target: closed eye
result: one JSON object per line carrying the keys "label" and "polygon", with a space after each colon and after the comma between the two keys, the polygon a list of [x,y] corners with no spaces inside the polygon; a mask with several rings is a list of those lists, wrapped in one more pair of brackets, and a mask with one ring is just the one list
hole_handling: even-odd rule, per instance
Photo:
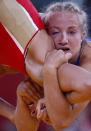
{"label": "closed eye", "polygon": [[50,34],[54,35],[60,33],[58,32],[53,32]]}

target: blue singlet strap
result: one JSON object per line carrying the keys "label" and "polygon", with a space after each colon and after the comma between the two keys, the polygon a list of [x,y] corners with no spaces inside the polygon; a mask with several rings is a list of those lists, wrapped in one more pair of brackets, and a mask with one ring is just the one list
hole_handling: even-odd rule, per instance
{"label": "blue singlet strap", "polygon": [[75,64],[76,65],[78,66],[80,61],[80,58],[84,47],[87,42],[85,41],[87,40],[83,40],[82,43],[80,53],[77,60]]}

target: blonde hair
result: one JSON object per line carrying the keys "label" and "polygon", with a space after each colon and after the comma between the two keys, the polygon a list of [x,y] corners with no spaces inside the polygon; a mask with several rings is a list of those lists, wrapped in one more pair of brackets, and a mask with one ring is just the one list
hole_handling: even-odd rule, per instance
{"label": "blonde hair", "polygon": [[44,22],[45,26],[49,25],[48,24],[48,19],[52,14],[56,12],[60,12],[65,11],[75,13],[78,15],[80,22],[82,31],[86,32],[87,34],[87,16],[86,12],[85,12],[76,4],[72,2],[57,2],[55,3],[54,3],[50,5],[46,8],[45,12],[41,14],[42,19]]}

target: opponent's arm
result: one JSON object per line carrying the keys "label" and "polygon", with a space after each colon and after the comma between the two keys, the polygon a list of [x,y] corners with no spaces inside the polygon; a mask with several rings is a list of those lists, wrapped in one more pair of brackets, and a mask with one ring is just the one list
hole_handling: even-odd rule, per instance
{"label": "opponent's arm", "polygon": [[[29,86],[29,83],[25,84],[27,83],[22,82],[18,87],[17,92],[17,105],[16,110],[14,116],[15,124],[18,131],[26,131],[24,130],[29,131],[37,131],[39,125],[39,121],[34,117],[31,116],[31,111],[33,110],[30,110],[28,106],[29,102],[31,103],[31,98],[33,97],[29,97],[30,95],[31,94],[27,92],[27,88],[26,90],[27,86]],[[28,94],[27,100],[28,104],[24,101],[24,97],[26,96],[25,94],[27,93],[25,93],[26,91]]]}
{"label": "opponent's arm", "polygon": [[10,121],[14,123],[14,117],[15,107],[11,104],[4,100],[5,99],[0,98],[0,115],[4,116],[5,117],[10,120]]}
{"label": "opponent's arm", "polygon": [[[0,42],[2,43],[0,46],[0,64],[8,65],[9,66],[25,74],[27,74],[26,73],[27,70],[28,75],[36,82],[42,86],[43,85],[42,78],[42,67],[44,63],[45,57],[47,52],[53,49],[53,42],[50,36],[48,36],[48,35],[44,28],[45,28],[43,23],[38,13],[32,4],[29,0],[22,0],[24,1],[18,0],[1,0],[0,3],[0,22],[1,20],[0,27],[1,27],[0,34]],[[24,65],[25,62],[26,66],[26,68]],[[28,47],[28,51],[27,53],[27,49]],[[25,67],[26,69],[26,71],[25,72]],[[12,57],[11,55],[12,53]]]}
{"label": "opponent's arm", "polygon": [[15,107],[4,100],[2,99],[0,99],[0,115],[1,115],[7,118],[12,122],[14,123],[18,131],[26,131],[24,130],[31,131],[29,130],[33,131],[36,131],[38,127],[39,123],[39,120],[37,120],[36,115],[36,106],[38,99],[42,98],[43,96],[43,88],[42,88],[36,84],[31,81],[30,79],[26,79],[25,81],[20,83],[17,89],[17,105],[15,109]]}

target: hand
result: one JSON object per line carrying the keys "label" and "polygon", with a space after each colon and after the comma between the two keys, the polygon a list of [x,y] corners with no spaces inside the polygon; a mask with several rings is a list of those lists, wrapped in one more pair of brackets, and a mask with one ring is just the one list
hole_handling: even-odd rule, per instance
{"label": "hand", "polygon": [[36,105],[38,100],[44,96],[43,93],[43,88],[39,86],[30,79],[29,78],[27,79],[23,82],[22,82],[20,87],[18,87],[17,91],[17,95],[22,97],[23,101],[26,103],[30,110],[32,116],[34,116],[34,115],[36,112]]}
{"label": "hand", "polygon": [[42,99],[38,100],[37,107],[36,106],[37,114],[37,119],[40,120],[41,120],[47,124],[51,125],[49,124],[51,124],[47,111],[45,103],[45,98],[40,98]]}
{"label": "hand", "polygon": [[61,50],[54,50],[52,51],[47,54],[45,62],[45,66],[50,66],[56,68],[57,68],[61,65],[68,62],[68,61],[71,57],[72,56],[71,53],[66,53],[66,54]]}
{"label": "hand", "polygon": [[[39,122],[35,117],[34,119],[31,115],[31,111],[33,110],[30,110],[28,104],[32,102],[36,103],[36,102],[39,97],[37,93],[36,97],[34,97],[34,93],[33,95],[31,88],[30,90],[31,87],[33,90],[32,84],[28,81],[30,80],[25,80],[27,81],[23,82],[18,86],[17,91],[17,105],[16,110],[14,114],[14,119],[17,130],[19,131],[23,130],[22,131],[28,130],[26,131],[36,131],[38,127],[39,123]],[[34,89],[33,91],[35,91]]]}
{"label": "hand", "polygon": [[21,95],[23,98],[23,99],[27,99],[27,101],[26,101],[28,105],[28,99],[30,101],[34,100],[32,101],[36,101],[44,96],[43,92],[43,88],[35,83],[29,78],[27,78],[24,80],[25,81],[20,84],[22,85],[17,88],[17,94]]}
{"label": "hand", "polygon": [[[32,117],[30,113],[31,113],[27,104],[25,103],[29,102],[29,98],[28,100],[29,94],[28,95],[29,91],[28,88],[30,87],[27,87],[29,83],[25,81],[25,82],[20,83],[17,89],[17,105],[15,109],[15,107],[4,100],[0,98],[0,114],[5,117],[9,119],[9,120],[15,124],[18,131],[36,131],[38,127],[39,123],[39,121],[35,118]],[[31,101],[35,100],[34,101],[38,98],[36,97],[37,98],[33,99],[31,99]]]}

